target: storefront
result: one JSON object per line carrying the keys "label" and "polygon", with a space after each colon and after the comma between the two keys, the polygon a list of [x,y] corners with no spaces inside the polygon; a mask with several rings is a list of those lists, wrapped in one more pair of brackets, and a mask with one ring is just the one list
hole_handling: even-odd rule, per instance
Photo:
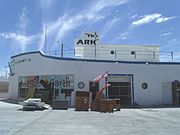
{"label": "storefront", "polygon": [[[133,105],[134,102],[142,106],[163,105],[169,105],[173,104],[172,89],[172,82],[175,80],[180,80],[180,63],[170,62],[143,62],[121,61],[99,60],[84,59],[66,58],[60,58],[56,57],[48,56],[40,52],[31,52],[18,55],[11,57],[11,61],[12,75],[10,78],[9,93],[9,97],[15,99],[20,99],[25,98],[32,95],[33,92],[37,97],[39,95],[44,100],[49,102],[53,100],[68,100],[69,105],[74,106],[75,95],[75,91],[81,90],[82,91],[91,91],[94,89],[100,89],[107,83],[112,84],[109,88],[105,90],[104,95],[108,98],[119,98],[122,100],[122,104],[127,105]],[[104,74],[102,73],[108,71],[108,75],[106,79],[101,80],[97,86],[91,86],[90,82],[99,75]]]}
{"label": "storefront", "polygon": [[[24,98],[39,97],[45,102],[50,103],[55,100],[66,100],[70,103],[71,103],[71,94],[74,90],[74,75],[70,75],[70,74],[68,75],[48,75],[30,76],[19,76],[19,80],[18,97],[20,98]],[[70,104],[68,105],[70,106]]]}

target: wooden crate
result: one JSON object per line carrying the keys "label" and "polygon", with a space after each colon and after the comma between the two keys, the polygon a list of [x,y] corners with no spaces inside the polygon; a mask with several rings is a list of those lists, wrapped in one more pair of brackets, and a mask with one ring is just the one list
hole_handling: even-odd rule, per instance
{"label": "wooden crate", "polygon": [[107,109],[107,105],[106,101],[102,101],[101,99],[100,103],[100,107],[99,111],[101,112],[105,112],[104,113],[108,111]]}
{"label": "wooden crate", "polygon": [[90,92],[86,91],[76,91],[75,104],[75,110],[78,111],[88,111],[89,109],[89,100]]}
{"label": "wooden crate", "polygon": [[99,102],[101,101],[97,100],[92,100],[91,103],[91,111],[99,111]]}
{"label": "wooden crate", "polygon": [[116,111],[120,111],[121,110],[121,106],[120,99],[118,98],[113,99],[114,101],[114,109],[116,109]]}
{"label": "wooden crate", "polygon": [[89,109],[89,97],[76,97],[76,101],[75,108],[76,111],[88,111]]}
{"label": "wooden crate", "polygon": [[101,99],[100,102],[99,109],[100,107],[99,111],[102,112],[113,112],[114,110],[113,111],[114,107],[114,100],[110,99]]}
{"label": "wooden crate", "polygon": [[89,97],[90,93],[89,91],[76,91],[76,97]]}
{"label": "wooden crate", "polygon": [[114,112],[114,100],[110,99],[107,99],[106,105],[107,111],[108,112]]}

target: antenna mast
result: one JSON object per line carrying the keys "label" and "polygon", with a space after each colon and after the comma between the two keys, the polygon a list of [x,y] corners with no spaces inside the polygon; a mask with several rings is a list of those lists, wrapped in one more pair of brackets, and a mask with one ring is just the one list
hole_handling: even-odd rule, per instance
{"label": "antenna mast", "polygon": [[47,35],[47,24],[45,27],[45,41],[44,41],[45,53],[45,55],[47,50],[46,49]]}

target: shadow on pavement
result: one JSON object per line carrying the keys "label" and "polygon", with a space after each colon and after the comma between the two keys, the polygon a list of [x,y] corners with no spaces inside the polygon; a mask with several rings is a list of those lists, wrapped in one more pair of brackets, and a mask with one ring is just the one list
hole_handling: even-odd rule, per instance
{"label": "shadow on pavement", "polygon": [[1,103],[2,102],[13,104],[20,104],[18,103],[19,101],[11,99],[0,99]]}

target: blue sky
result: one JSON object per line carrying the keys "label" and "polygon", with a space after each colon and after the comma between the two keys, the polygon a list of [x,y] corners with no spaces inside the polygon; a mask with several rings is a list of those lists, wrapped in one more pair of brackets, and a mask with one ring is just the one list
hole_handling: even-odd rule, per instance
{"label": "blue sky", "polygon": [[179,58],[180,52],[180,0],[169,1],[171,0],[27,0],[0,0],[0,19],[1,17],[0,26],[0,70],[3,70],[12,55],[30,51],[40,50],[44,51],[44,40],[45,24],[48,28],[47,37],[47,50],[49,51],[56,50],[60,48],[57,42],[61,43],[70,48],[74,48],[74,35],[84,31],[92,32],[96,31],[100,34],[102,44],[118,44],[141,45],[159,45],[162,51],[174,51],[176,58]]}

